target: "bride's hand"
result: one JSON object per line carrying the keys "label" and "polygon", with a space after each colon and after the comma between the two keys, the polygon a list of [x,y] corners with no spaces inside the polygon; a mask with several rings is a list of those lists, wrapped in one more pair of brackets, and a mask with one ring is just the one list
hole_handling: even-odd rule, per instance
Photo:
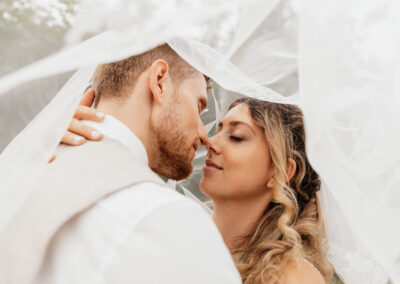
{"label": "bride's hand", "polygon": [[[90,107],[93,102],[95,97],[95,93],[93,89],[89,89],[82,98],[70,124],[68,129],[64,135],[61,141],[63,143],[74,146],[78,146],[84,143],[88,139],[92,140],[97,141],[101,139],[103,135],[95,129],[91,127],[86,125],[79,120],[83,120],[81,119],[96,121],[100,122],[104,120],[104,114]],[[56,158],[53,154],[49,161],[51,162]]]}
{"label": "bride's hand", "polygon": [[61,141],[62,142],[69,145],[76,146],[83,144],[87,139],[97,141],[102,138],[102,134],[95,129],[91,127],[86,125],[79,120],[89,120],[96,121],[100,122],[104,120],[104,114],[90,107],[93,102],[95,97],[95,93],[93,89],[89,89],[85,94],[81,100],[78,107],[68,128]]}

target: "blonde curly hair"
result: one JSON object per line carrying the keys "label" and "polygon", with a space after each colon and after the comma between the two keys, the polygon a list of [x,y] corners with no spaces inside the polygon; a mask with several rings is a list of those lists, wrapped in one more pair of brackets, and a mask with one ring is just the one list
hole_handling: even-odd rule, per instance
{"label": "blonde curly hair", "polygon": [[[307,158],[305,150],[305,132],[302,112],[297,106],[273,103],[247,98],[236,100],[231,106],[230,109],[240,104],[248,105],[251,116],[255,123],[263,129],[270,148],[270,154],[274,169],[272,195],[272,201],[266,209],[258,225],[248,236],[243,237],[233,251],[235,263],[242,277],[244,284],[255,283],[281,283],[285,268],[294,263],[306,259],[318,269],[327,282],[333,276],[333,269],[326,256],[327,250],[325,231],[317,192],[320,188],[320,180],[318,175],[311,166]],[[287,168],[289,158],[294,160],[296,164],[296,170],[292,179],[288,183]]]}

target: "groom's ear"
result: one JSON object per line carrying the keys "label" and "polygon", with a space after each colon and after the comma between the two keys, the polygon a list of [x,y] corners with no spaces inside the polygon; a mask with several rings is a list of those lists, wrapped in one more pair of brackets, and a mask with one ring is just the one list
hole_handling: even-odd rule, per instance
{"label": "groom's ear", "polygon": [[166,92],[168,88],[169,79],[169,68],[168,64],[165,60],[159,59],[154,61],[150,67],[149,72],[149,86],[154,100],[157,104],[161,104],[164,99]]}

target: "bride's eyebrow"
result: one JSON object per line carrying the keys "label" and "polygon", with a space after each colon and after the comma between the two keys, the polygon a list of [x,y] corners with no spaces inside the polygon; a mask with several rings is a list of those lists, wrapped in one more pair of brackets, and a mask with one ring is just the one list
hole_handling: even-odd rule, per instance
{"label": "bride's eyebrow", "polygon": [[[248,127],[253,133],[254,134],[256,134],[254,130],[250,125],[245,122],[241,121],[230,121],[229,124],[229,126],[233,126],[234,127],[238,125],[243,125]],[[217,130],[221,130],[223,127],[223,123],[221,120],[218,124]]]}

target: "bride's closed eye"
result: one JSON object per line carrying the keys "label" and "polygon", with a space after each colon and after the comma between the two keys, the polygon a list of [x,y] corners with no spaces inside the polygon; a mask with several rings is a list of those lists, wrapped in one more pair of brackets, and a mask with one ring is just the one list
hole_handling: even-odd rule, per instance
{"label": "bride's closed eye", "polygon": [[244,140],[245,139],[235,136],[229,136],[230,140],[234,141],[235,142],[240,142]]}

